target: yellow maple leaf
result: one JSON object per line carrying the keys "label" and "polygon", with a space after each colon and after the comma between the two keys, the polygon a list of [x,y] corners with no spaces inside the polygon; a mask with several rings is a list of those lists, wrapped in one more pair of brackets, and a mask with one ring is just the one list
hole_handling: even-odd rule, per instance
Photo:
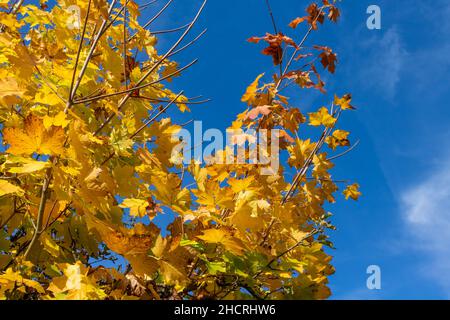
{"label": "yellow maple leaf", "polygon": [[16,155],[29,155],[35,153],[49,155],[61,155],[64,151],[64,130],[60,127],[51,126],[49,129],[45,129],[42,119],[34,115],[29,115],[24,121],[24,128],[6,128],[4,131],[4,141],[11,146],[6,152]]}
{"label": "yellow maple leaf", "polygon": [[310,119],[310,125],[314,126],[318,126],[323,125],[327,127],[331,127],[335,124],[336,120],[333,116],[330,115],[327,108],[325,107],[321,107],[318,112],[309,113]]}
{"label": "yellow maple leaf", "polygon": [[288,149],[290,156],[288,160],[288,164],[291,166],[294,166],[298,168],[304,165],[305,161],[310,154],[314,149],[316,144],[315,143],[311,143],[310,139],[305,140],[301,140],[297,137],[295,145],[288,146]]}
{"label": "yellow maple leaf", "polygon": [[53,282],[49,284],[48,290],[54,293],[57,299],[72,300],[86,300],[103,299],[107,297],[104,291],[97,286],[94,280],[89,277],[89,269],[84,266],[80,261],[78,261],[73,265],[65,263],[61,265],[64,275],[60,277],[53,278]]}
{"label": "yellow maple leaf", "polygon": [[0,287],[10,287],[11,289],[23,286],[29,287],[34,289],[38,292],[40,293],[44,293],[45,291],[40,284],[36,281],[29,279],[25,278],[17,271],[13,271],[13,269],[12,268],[8,268],[4,274],[0,275]]}
{"label": "yellow maple leaf", "polygon": [[36,93],[34,100],[35,103],[38,103],[47,106],[53,106],[62,105],[64,102],[54,91],[47,86],[42,86]]}
{"label": "yellow maple leaf", "polygon": [[32,173],[40,171],[45,168],[50,166],[50,161],[38,161],[30,158],[26,158],[18,156],[9,155],[6,161],[1,165],[0,169],[12,173]]}
{"label": "yellow maple leaf", "polygon": [[0,0],[0,7],[3,8],[8,8],[8,4],[9,0]]}
{"label": "yellow maple leaf", "polygon": [[346,110],[349,109],[354,110],[356,109],[354,106],[350,105],[352,98],[351,94],[347,94],[340,98],[335,95],[334,102],[334,104],[340,106],[342,110]]}
{"label": "yellow maple leaf", "polygon": [[44,127],[47,129],[51,128],[51,126],[53,126],[65,128],[70,122],[68,119],[67,121],[66,114],[62,111],[53,117],[48,116],[44,116],[43,121]]}
{"label": "yellow maple leaf", "polygon": [[342,130],[335,130],[332,135],[327,137],[325,141],[329,146],[332,150],[335,150],[337,146],[348,146],[350,145],[350,141],[348,139],[349,132]]}
{"label": "yellow maple leaf", "polygon": [[61,252],[62,249],[60,247],[45,231],[39,239],[44,248],[48,253],[54,257],[56,257],[60,256]]}
{"label": "yellow maple leaf", "polygon": [[191,202],[191,199],[189,190],[185,188],[181,188],[180,183],[178,176],[173,174],[170,174],[166,176],[161,176],[156,179],[152,179],[152,182],[156,189],[153,192],[156,198],[160,200],[163,204],[167,206],[171,206],[172,210],[177,212],[182,213],[188,208]]}
{"label": "yellow maple leaf", "polygon": [[120,206],[122,208],[129,208],[130,210],[130,215],[135,217],[137,216],[142,217],[146,215],[147,213],[147,207],[149,207],[149,202],[145,200],[137,199],[125,199]]}
{"label": "yellow maple leaf", "polygon": [[24,191],[19,187],[5,180],[0,180],[0,197],[8,194],[12,194],[23,195],[24,193]]}
{"label": "yellow maple leaf", "polygon": [[320,153],[322,154],[318,154],[314,155],[313,160],[314,166],[313,173],[320,176],[326,175],[328,170],[334,167],[334,164],[327,159],[327,154],[325,153]]}
{"label": "yellow maple leaf", "polygon": [[126,257],[130,262],[137,274],[143,276],[153,274],[158,268],[165,283],[174,285],[182,289],[187,282],[187,267],[192,260],[192,256],[187,249],[177,245],[173,246],[173,237],[171,241],[168,237],[164,238],[160,235],[156,238],[154,246],[149,254],[133,256],[126,255]]}
{"label": "yellow maple leaf", "polygon": [[225,229],[208,229],[203,231],[203,235],[202,235],[196,237],[208,243],[212,243],[221,244],[228,250],[233,253],[238,255],[242,255],[244,251],[244,245],[241,240],[238,239],[231,235],[229,231]]}
{"label": "yellow maple leaf", "polygon": [[124,255],[126,254],[133,255],[145,254],[151,247],[157,233],[159,233],[159,229],[152,224],[146,228],[141,228],[135,227],[135,229],[119,228],[105,221],[96,218],[87,214],[85,218],[89,229],[97,231],[101,238],[110,249],[119,254]]}
{"label": "yellow maple leaf", "polygon": [[349,134],[349,132],[342,130],[335,130],[332,135],[334,137],[339,140],[346,140]]}
{"label": "yellow maple leaf", "polygon": [[243,179],[238,179],[230,178],[228,181],[228,182],[232,189],[234,193],[238,193],[245,190],[249,190],[250,188],[250,186],[255,179],[253,176],[248,177]]}
{"label": "yellow maple leaf", "polygon": [[361,192],[359,190],[359,185],[355,183],[356,184],[349,185],[343,192],[344,195],[346,200],[348,200],[348,198],[352,198],[354,200],[359,200],[357,199],[361,196]]}
{"label": "yellow maple leaf", "polygon": [[4,78],[0,79],[0,89],[1,87],[0,94],[0,98],[2,98],[6,96],[15,95],[22,95],[25,90],[20,88],[18,84],[16,79],[9,77]]}
{"label": "yellow maple leaf", "polygon": [[255,103],[256,99],[256,94],[258,87],[259,82],[260,78],[265,74],[260,74],[250,86],[247,88],[245,93],[241,99],[242,102],[246,102],[249,105],[251,105]]}

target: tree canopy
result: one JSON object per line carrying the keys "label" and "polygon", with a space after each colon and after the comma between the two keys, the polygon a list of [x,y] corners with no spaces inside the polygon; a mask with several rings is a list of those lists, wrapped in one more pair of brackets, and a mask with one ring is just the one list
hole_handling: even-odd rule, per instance
{"label": "tree canopy", "polygon": [[[307,114],[291,103],[283,90],[296,86],[300,95],[312,90],[326,91],[321,73],[335,73],[337,56],[330,47],[306,45],[308,39],[323,23],[336,23],[341,15],[334,1],[326,0],[308,5],[305,16],[294,19],[287,28],[293,36],[284,35],[274,21],[274,32],[249,39],[273,60],[278,72],[270,76],[261,74],[243,92],[241,110],[229,128],[278,131],[281,166],[271,174],[261,174],[261,164],[218,162],[185,164],[173,150],[181,143],[175,136],[184,126],[171,120],[170,113],[186,112],[204,102],[173,90],[169,82],[196,62],[181,66],[173,59],[198,41],[202,34],[192,35],[192,30],[207,1],[187,25],[176,29],[181,35],[166,52],[159,52],[157,42],[160,35],[151,25],[173,1],[168,1],[163,8],[143,24],[137,20],[149,4],[140,5],[130,0],[60,0],[52,5],[43,0],[38,4],[1,0],[0,5],[0,126],[4,147],[0,155],[0,299],[326,299],[329,295],[328,278],[334,271],[327,248],[333,246],[327,231],[334,228],[325,204],[334,202],[339,188],[346,198],[357,199],[360,195],[357,184],[333,180],[330,170],[334,167],[333,160],[349,152],[356,144],[350,144],[349,132],[338,128],[338,119],[353,108],[350,94],[334,97],[329,104]],[[152,220],[166,212],[172,212],[176,216],[165,231]],[[218,158],[237,157],[225,148],[214,155]],[[307,126],[315,129],[318,134],[300,134],[299,129]]]}

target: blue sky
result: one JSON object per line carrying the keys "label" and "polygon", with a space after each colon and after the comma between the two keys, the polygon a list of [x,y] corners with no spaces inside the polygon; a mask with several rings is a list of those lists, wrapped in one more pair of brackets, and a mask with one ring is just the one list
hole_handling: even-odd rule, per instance
{"label": "blue sky", "polygon": [[[336,274],[330,278],[334,299],[423,299],[450,298],[450,211],[450,148],[449,109],[450,88],[448,76],[450,69],[450,2],[443,0],[429,1],[393,0],[346,0],[341,3],[342,18],[338,24],[325,26],[311,37],[307,44],[324,44],[333,48],[339,55],[338,69],[334,77],[326,77],[328,95],[290,92],[294,102],[305,112],[318,107],[336,93],[340,95],[351,91],[358,111],[346,114],[341,123],[341,127],[351,129],[353,141],[359,137],[361,145],[345,159],[338,160],[334,174],[335,178],[359,181],[364,195],[358,203],[340,201],[329,209],[335,214],[334,221],[339,230],[331,234],[337,249],[332,251]],[[192,48],[175,58],[184,64],[195,58],[201,59],[195,66],[173,82],[172,87],[185,90],[188,96],[203,95],[214,100],[206,105],[193,107],[193,114],[178,116],[179,121],[192,119],[203,120],[203,127],[225,129],[244,108],[240,98],[246,86],[260,73],[275,71],[269,58],[259,54],[262,47],[245,42],[251,36],[259,36],[272,31],[272,26],[263,0],[236,0],[224,1],[210,0],[195,30],[199,32],[208,27],[208,33]],[[200,4],[200,0],[184,1],[178,0],[154,26],[154,30],[180,26],[188,22]],[[292,19],[303,14],[308,1],[278,0],[271,3],[279,28],[298,39],[302,35],[300,31],[292,33],[287,26]],[[372,4],[379,5],[382,11],[382,30],[368,30],[366,26],[366,8]],[[380,265],[383,284],[381,290],[367,290],[366,285],[366,268],[370,265]],[[142,21],[164,3],[160,1],[144,13]],[[160,40],[161,50],[169,45],[174,35]]]}

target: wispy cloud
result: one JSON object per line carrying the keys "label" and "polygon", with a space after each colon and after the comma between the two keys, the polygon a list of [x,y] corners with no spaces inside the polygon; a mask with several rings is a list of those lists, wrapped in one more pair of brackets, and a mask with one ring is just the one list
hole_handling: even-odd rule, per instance
{"label": "wispy cloud", "polygon": [[369,59],[365,62],[365,66],[361,71],[360,76],[362,81],[370,88],[382,94],[388,99],[394,99],[397,87],[401,79],[401,74],[403,70],[408,54],[402,42],[402,41],[397,29],[394,25],[381,35],[374,36],[370,38],[362,44],[362,49],[371,53],[366,55]]}
{"label": "wispy cloud", "polygon": [[412,188],[404,192],[402,196],[403,216],[410,240],[405,247],[406,250],[419,250],[424,253],[424,258],[421,264],[427,275],[442,286],[450,298],[450,279],[447,274],[450,269],[450,160],[450,156],[446,164],[442,165],[433,172],[429,177],[422,181]]}

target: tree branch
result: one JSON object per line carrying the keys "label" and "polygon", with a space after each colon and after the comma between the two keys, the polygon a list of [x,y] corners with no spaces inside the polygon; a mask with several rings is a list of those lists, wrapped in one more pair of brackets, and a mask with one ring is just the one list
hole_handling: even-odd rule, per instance
{"label": "tree branch", "polygon": [[[174,0],[169,0],[161,10],[146,23],[142,28],[144,29],[146,28],[158,18],[170,5],[173,1]],[[129,41],[131,41],[136,36],[138,32],[137,32],[131,36],[128,40]]]}
{"label": "tree branch", "polygon": [[33,236],[24,254],[24,260],[27,260],[32,249],[39,237],[42,232],[41,230],[43,222],[44,214],[45,210],[45,206],[48,194],[47,193],[51,178],[52,174],[51,168],[49,168],[46,173],[41,191],[41,196],[38,210],[37,219]]}
{"label": "tree branch", "polygon": [[[143,85],[131,87],[131,88],[118,92],[96,96],[89,98],[78,100],[73,102],[74,106],[75,104],[79,104],[97,101],[103,99],[115,96],[127,94],[131,96],[132,93],[138,90],[154,85],[174,76],[178,74],[187,69],[193,65],[199,60],[196,59],[192,61],[192,62],[185,66],[163,77]],[[105,122],[105,124],[103,126],[107,124]],[[137,97],[132,97],[135,98]],[[122,106],[123,108],[123,103]]]}
{"label": "tree branch", "polygon": [[[105,28],[106,24],[109,21],[106,19],[104,19],[101,26],[99,31],[92,44],[88,54],[86,58],[76,82],[71,92],[70,93],[69,99],[69,103],[66,108],[66,109],[70,109],[71,105],[71,101],[73,101],[73,99],[80,84],[89,63],[91,59],[95,49],[102,35]],[[110,15],[113,8],[117,0],[113,0],[108,11],[108,16]]]}
{"label": "tree branch", "polygon": [[[146,72],[136,84],[134,88],[120,101],[117,109],[120,111],[130,97],[133,91],[140,87],[141,83],[159,66],[164,62],[170,54],[174,51],[187,35],[190,31],[198,19],[206,4],[208,0],[204,0],[201,6],[196,15],[189,26],[176,42],[164,55],[158,62],[153,65],[151,69]],[[115,114],[110,115],[96,131],[93,135],[98,135],[101,131],[115,116]],[[148,85],[144,85],[144,87]]]}
{"label": "tree branch", "polygon": [[257,278],[263,271],[264,269],[269,268],[272,264],[273,263],[299,246],[307,239],[312,236],[320,232],[320,229],[315,229],[309,233],[302,238],[295,244],[290,247],[270,260],[264,268],[263,268],[254,275],[253,278]]}
{"label": "tree branch", "polygon": [[92,0],[89,0],[85,19],[79,45],[77,52],[74,68],[69,92],[69,104],[73,103],[72,102],[71,98],[72,96],[71,92],[72,93],[75,81],[76,74],[78,66],[79,60],[80,55],[82,50],[83,42],[85,36],[90,9]]}

